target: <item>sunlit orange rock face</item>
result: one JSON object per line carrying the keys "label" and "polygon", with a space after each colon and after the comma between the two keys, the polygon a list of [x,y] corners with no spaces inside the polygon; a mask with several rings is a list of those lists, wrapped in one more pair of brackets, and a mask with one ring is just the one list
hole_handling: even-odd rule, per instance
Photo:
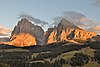
{"label": "sunlit orange rock face", "polygon": [[[53,32],[55,31],[51,32],[51,33],[48,39],[48,43],[47,41],[48,45],[50,43],[58,42],[62,42],[67,41],[73,39],[77,39],[86,40],[88,38],[93,38],[91,37],[96,36],[96,33],[92,32],[89,32],[80,30],[68,29],[72,31],[69,32],[64,30],[63,29],[60,35],[58,36],[57,37],[57,32]],[[67,28],[66,30],[68,30]]]}
{"label": "sunlit orange rock face", "polygon": [[2,42],[1,45],[2,43],[5,44],[21,47],[29,46],[38,45],[44,45],[52,43],[64,42],[67,41],[77,43],[79,43],[73,40],[75,39],[88,40],[86,39],[91,38],[94,36],[96,36],[96,33],[94,32],[89,32],[82,29],[76,26],[72,23],[63,18],[62,19],[58,25],[58,26],[53,27],[55,28],[49,28],[45,33],[44,31],[41,27],[33,24],[29,21],[27,19],[23,18],[22,20],[21,18],[21,22],[20,20],[16,26],[15,26],[13,31],[12,32],[10,39],[10,41],[8,42]]}
{"label": "sunlit orange rock face", "polygon": [[57,42],[56,38],[57,40],[56,34],[58,34],[54,31],[52,31],[48,39],[48,43],[47,41],[48,44],[51,43]]}
{"label": "sunlit orange rock face", "polygon": [[74,39],[78,39],[85,40],[88,38],[93,38],[91,37],[96,36],[96,33],[94,32],[89,32],[82,29],[76,26],[72,23],[71,23],[65,19],[63,18],[58,25],[58,27],[55,27],[52,31],[48,37],[47,42],[48,44],[58,42],[69,41]]}
{"label": "sunlit orange rock face", "polygon": [[22,20],[21,18],[21,22],[20,20],[16,26],[15,26],[13,31],[12,32],[10,40],[10,42],[4,42],[4,44],[7,44],[20,47],[29,46],[31,46],[39,44],[40,45],[42,41],[42,38],[44,34],[44,30],[39,26],[33,24],[25,18],[23,18]]}
{"label": "sunlit orange rock face", "polygon": [[21,33],[19,34],[14,34],[12,37],[10,42],[4,42],[5,44],[9,44],[10,45],[22,47],[27,46],[37,45],[36,40],[36,38],[31,35],[27,33]]}

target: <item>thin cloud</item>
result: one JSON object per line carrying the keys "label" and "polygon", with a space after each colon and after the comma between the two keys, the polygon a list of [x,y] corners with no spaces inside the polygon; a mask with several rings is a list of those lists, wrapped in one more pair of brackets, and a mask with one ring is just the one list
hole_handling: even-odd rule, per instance
{"label": "thin cloud", "polygon": [[63,17],[67,19],[71,22],[75,24],[77,26],[81,27],[81,28],[86,30],[89,31],[95,31],[94,28],[96,25],[97,24],[93,21],[89,19],[84,15],[80,13],[73,11],[67,11],[69,12],[64,12],[63,15]]}
{"label": "thin cloud", "polygon": [[0,36],[8,36],[11,31],[10,29],[6,28],[5,27],[0,25]]}
{"label": "thin cloud", "polygon": [[63,17],[54,17],[53,20],[54,21],[51,25],[51,27],[56,25],[57,26],[62,18]]}
{"label": "thin cloud", "polygon": [[99,35],[100,33],[100,26],[97,26],[94,28]]}
{"label": "thin cloud", "polygon": [[96,26],[95,29],[99,31],[100,31],[100,26]]}
{"label": "thin cloud", "polygon": [[[75,24],[77,26],[88,31],[93,31],[93,32],[97,32],[97,30],[95,29],[96,25],[99,25],[95,22],[87,18],[86,16],[80,13],[74,11],[67,11],[63,13],[63,15],[59,17],[56,17],[56,19],[54,18],[54,23],[53,23],[55,25],[59,23],[59,21],[61,18],[64,18],[71,22],[71,23]],[[55,19],[57,22],[55,22]],[[58,21],[57,20],[58,20]]]}
{"label": "thin cloud", "polygon": [[[79,19],[74,19],[74,21],[77,20],[79,20],[77,22],[77,26],[78,26],[88,31],[95,31],[95,29],[94,29],[96,25],[96,23],[89,19],[85,17],[83,17]],[[73,19],[72,19],[72,20],[73,20]]]}
{"label": "thin cloud", "polygon": [[48,23],[44,21],[42,21],[39,19],[35,18],[28,14],[22,14],[18,15],[18,18],[25,18],[31,21],[36,24],[41,25],[43,27],[46,25],[48,25]]}
{"label": "thin cloud", "polygon": [[100,0],[94,0],[92,4],[93,6],[100,7]]}

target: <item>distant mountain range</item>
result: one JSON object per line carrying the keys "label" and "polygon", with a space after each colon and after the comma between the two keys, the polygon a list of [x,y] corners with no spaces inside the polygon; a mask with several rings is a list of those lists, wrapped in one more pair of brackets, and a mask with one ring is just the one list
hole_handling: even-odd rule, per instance
{"label": "distant mountain range", "polygon": [[94,32],[89,32],[82,29],[76,26],[75,25],[64,18],[61,19],[58,25],[53,28],[49,28],[45,33],[44,30],[40,26],[32,24],[32,23],[25,18],[22,18],[24,19],[20,19],[22,20],[18,22],[18,23],[14,28],[14,29],[11,34],[10,41],[6,42],[2,42],[2,43],[11,45],[16,46],[22,47],[26,46],[39,45],[44,45],[54,43],[56,43],[68,41],[76,43],[80,43],[75,41],[76,40],[81,40],[85,41],[90,38],[93,38],[91,37],[98,35]]}

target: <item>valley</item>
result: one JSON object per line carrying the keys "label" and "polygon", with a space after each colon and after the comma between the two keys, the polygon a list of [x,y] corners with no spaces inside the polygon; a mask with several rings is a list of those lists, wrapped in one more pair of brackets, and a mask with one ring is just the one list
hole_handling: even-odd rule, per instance
{"label": "valley", "polygon": [[[39,45],[27,47],[18,47],[5,45],[1,45],[0,48],[0,65],[6,67],[33,67],[34,64],[34,67],[42,67],[40,66],[47,67],[66,67],[77,66],[75,67],[79,66],[77,67],[83,66],[81,67],[86,67],[90,65],[90,67],[92,63],[98,67],[100,66],[100,50],[96,48],[92,48],[93,44],[88,43],[90,44],[86,45],[88,44],[84,44],[80,45],[68,42],[63,42],[65,43],[60,43],[49,45],[39,46]],[[95,47],[99,46],[100,48],[100,44],[95,44],[98,45]]]}

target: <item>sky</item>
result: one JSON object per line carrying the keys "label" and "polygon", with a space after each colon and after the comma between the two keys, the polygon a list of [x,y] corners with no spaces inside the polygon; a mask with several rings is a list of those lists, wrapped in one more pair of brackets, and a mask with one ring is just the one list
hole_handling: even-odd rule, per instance
{"label": "sky", "polygon": [[[53,23],[53,18],[59,16],[61,16],[63,12],[69,11],[73,11],[78,12],[84,15],[88,18],[92,20],[98,24],[99,26],[100,18],[100,0],[0,0],[0,27],[6,29],[10,29],[12,30],[13,28],[17,23],[19,19],[20,18],[18,18],[20,14],[26,14],[31,15],[31,16],[46,22],[49,24]],[[9,32],[8,30],[7,32]]]}

